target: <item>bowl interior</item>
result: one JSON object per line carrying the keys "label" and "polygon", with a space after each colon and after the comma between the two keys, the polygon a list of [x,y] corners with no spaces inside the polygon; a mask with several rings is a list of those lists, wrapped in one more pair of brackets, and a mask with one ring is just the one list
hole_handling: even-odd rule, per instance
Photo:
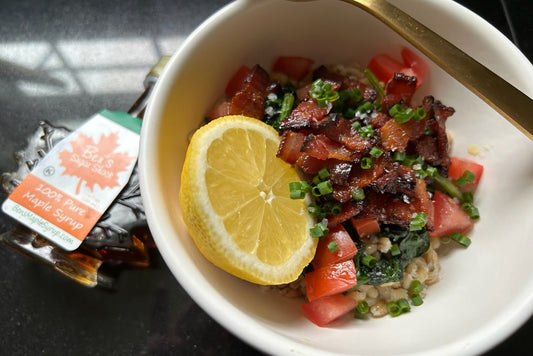
{"label": "bowl interior", "polygon": [[[316,64],[355,62],[366,64],[372,55],[379,53],[399,54],[402,46],[409,46],[407,42],[373,18],[355,7],[340,1],[317,1],[302,3],[279,0],[265,1],[239,0],[221,10],[197,29],[170,60],[156,88],[144,122],[141,141],[141,186],[149,223],[160,251],[172,272],[196,302],[225,327],[256,347],[273,354],[354,354],[476,353],[485,350],[503,339],[530,316],[533,305],[533,262],[531,258],[533,223],[528,215],[533,205],[533,145],[528,139],[475,96],[430,62],[429,75],[419,90],[418,96],[429,94],[457,110],[447,123],[453,137],[452,154],[467,157],[467,146],[478,145],[482,154],[472,158],[486,166],[476,200],[482,216],[471,237],[474,243],[467,249],[457,248],[441,257],[441,281],[430,288],[424,304],[399,318],[374,319],[362,322],[344,318],[325,328],[318,328],[305,318],[299,306],[300,301],[265,293],[256,286],[233,277],[210,264],[199,252],[189,236],[182,220],[178,198],[181,168],[190,135],[199,125],[208,110],[221,96],[227,80],[242,64],[251,65],[258,63],[268,70],[277,55],[298,55],[313,58]],[[529,94],[533,93],[533,72],[531,65],[515,47],[486,22],[451,1],[414,2],[397,0],[393,2],[422,22],[433,12],[431,27]]]}

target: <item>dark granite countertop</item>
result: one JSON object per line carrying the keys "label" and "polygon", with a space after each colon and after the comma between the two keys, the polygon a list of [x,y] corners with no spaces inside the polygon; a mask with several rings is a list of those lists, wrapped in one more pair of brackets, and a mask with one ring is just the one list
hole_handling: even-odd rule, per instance
{"label": "dark granite countertop", "polygon": [[[2,0],[0,10],[0,144],[0,172],[15,170],[14,152],[23,148],[25,139],[33,132],[41,120],[72,128],[100,109],[126,110],[143,90],[143,77],[161,55],[172,53],[192,30],[211,14],[230,1],[224,0],[153,0],[82,1],[72,0]],[[190,355],[250,355],[259,353],[221,327],[195,304],[180,286],[157,254],[153,266],[145,269],[128,269],[120,272],[117,291],[84,287],[28,258],[0,245],[0,354],[5,355]],[[456,0],[487,20],[515,43],[532,62],[533,58],[533,27],[531,21],[533,3],[528,0]],[[533,349],[533,318],[507,340],[488,354],[524,354]],[[15,223],[0,213],[0,233],[10,229]],[[5,194],[0,193],[0,201],[5,200]]]}

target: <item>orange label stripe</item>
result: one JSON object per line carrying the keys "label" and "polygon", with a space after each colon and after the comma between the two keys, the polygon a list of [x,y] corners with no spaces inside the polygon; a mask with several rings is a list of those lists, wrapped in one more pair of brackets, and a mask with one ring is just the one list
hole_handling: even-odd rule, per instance
{"label": "orange label stripe", "polygon": [[101,216],[101,213],[67,194],[34,175],[30,173],[9,196],[10,199],[80,240],[84,239]]}

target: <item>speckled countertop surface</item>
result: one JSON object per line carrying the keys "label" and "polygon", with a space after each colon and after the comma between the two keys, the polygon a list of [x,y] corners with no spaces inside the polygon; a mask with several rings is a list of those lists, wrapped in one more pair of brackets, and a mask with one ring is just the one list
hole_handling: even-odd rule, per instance
{"label": "speckled countertop surface", "polygon": [[[230,1],[224,0],[153,0],[82,1],[74,0],[2,0],[0,8],[0,163],[0,172],[12,171],[15,167],[13,153],[23,147],[25,138],[31,134],[42,119],[74,129],[83,120],[101,109],[126,110],[143,90],[143,77],[161,55],[173,53],[192,30],[210,15]],[[151,268],[125,270],[120,274],[117,291],[111,292],[99,288],[87,289],[0,244],[0,355],[190,355],[250,355],[259,353],[221,327],[195,304],[176,281],[160,258],[156,256],[155,263]],[[528,0],[457,0],[492,24],[517,45],[532,62],[533,58],[532,3]],[[488,354],[524,354],[533,349],[533,319],[510,338]],[[15,223],[0,213],[0,232],[8,230]],[[0,200],[5,200],[5,194],[0,193]]]}

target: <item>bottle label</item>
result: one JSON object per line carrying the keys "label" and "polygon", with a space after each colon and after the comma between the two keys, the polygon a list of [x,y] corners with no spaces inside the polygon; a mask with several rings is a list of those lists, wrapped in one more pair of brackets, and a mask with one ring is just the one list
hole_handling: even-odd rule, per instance
{"label": "bottle label", "polygon": [[2,206],[4,212],[66,250],[70,251],[78,248],[90,231],[128,182],[136,163],[138,155],[141,120],[124,113],[104,110],[90,118],[87,122],[60,142],[45,156],[38,163],[9,196]]}

